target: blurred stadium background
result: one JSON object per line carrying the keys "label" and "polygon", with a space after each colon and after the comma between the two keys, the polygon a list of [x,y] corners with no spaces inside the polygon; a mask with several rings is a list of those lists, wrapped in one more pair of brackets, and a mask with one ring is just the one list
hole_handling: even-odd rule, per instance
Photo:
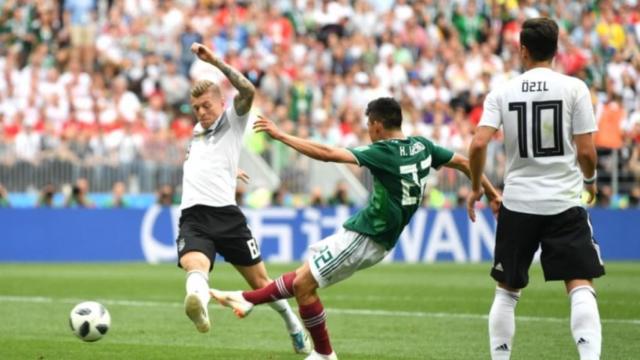
{"label": "blurred stadium background", "polygon": [[[166,344],[184,346],[179,353],[204,356],[215,344],[162,338],[170,331],[163,316],[141,308],[148,302],[152,308],[173,307],[182,296],[181,273],[175,269],[137,265],[34,265],[21,262],[173,261],[183,160],[194,123],[188,101],[191,82],[204,77],[221,82],[230,102],[234,91],[217,70],[196,60],[189,50],[193,41],[204,42],[247,76],[258,90],[251,115],[265,114],[289,132],[331,145],[354,146],[368,143],[363,108],[370,99],[391,95],[402,101],[405,133],[425,136],[464,155],[482,113],[483,97],[495,86],[519,74],[518,33],[524,19],[544,15],[557,19],[561,31],[556,70],[581,78],[589,85],[600,131],[596,135],[599,195],[591,213],[605,260],[632,261],[611,266],[612,273],[603,279],[602,311],[608,359],[635,359],[640,352],[631,335],[637,333],[640,316],[628,286],[640,277],[640,246],[637,235],[640,211],[640,6],[636,0],[603,1],[463,0],[294,0],[260,1],[204,0],[0,0],[0,227],[0,319],[10,319],[0,326],[0,359],[49,358],[88,358],[88,351],[69,346],[57,323],[37,326],[54,311],[60,318],[76,299],[99,298],[116,307],[113,342],[90,356],[111,359],[113,354],[139,354],[122,358],[149,358],[147,343],[158,347],[152,358],[172,358]],[[353,358],[467,359],[485,359],[484,319],[493,285],[482,265],[416,265],[386,264],[371,275],[329,293],[329,307],[357,308],[357,293],[368,298],[365,313],[333,311],[348,318],[335,321],[342,349],[351,345]],[[237,200],[243,206],[266,261],[286,263],[303,259],[306,246],[335,231],[349,214],[365,202],[372,183],[370,174],[354,167],[311,161],[279,143],[247,130],[240,166],[251,175],[251,183],[238,185]],[[431,175],[423,205],[388,261],[416,263],[488,261],[491,257],[494,220],[485,210],[476,226],[469,223],[461,206],[468,191],[468,181],[455,172],[445,169]],[[553,290],[558,302],[544,303],[547,293],[539,293],[523,311],[527,322],[565,326],[566,309],[558,287],[544,287],[538,274],[536,291]],[[402,331],[402,326],[381,326],[395,315],[400,319],[413,318],[411,336],[393,340],[403,351],[386,355],[382,346],[368,347],[370,332]],[[490,145],[487,175],[499,185],[506,159],[500,135]],[[475,337],[459,336],[453,339],[470,340],[469,349],[433,329],[432,323],[480,331]],[[247,343],[231,342],[222,358],[257,358]],[[251,337],[267,336],[260,344],[268,349],[261,358],[287,358],[264,332],[253,328]],[[574,353],[540,355],[529,345],[517,358],[566,359]],[[372,315],[357,333],[346,325],[349,315]],[[523,333],[544,343],[547,328],[537,325]],[[570,345],[568,333],[554,333],[567,341],[548,344],[546,348],[566,350]],[[187,324],[177,307],[168,323],[180,323],[187,337]],[[221,264],[228,287],[244,286]],[[389,313],[377,319],[375,309],[386,309]],[[466,291],[473,285],[481,285],[471,297]],[[220,328],[237,326],[222,318]],[[406,285],[424,281],[424,287],[416,289]],[[428,344],[415,334],[429,334]],[[275,274],[292,266],[275,266]],[[142,280],[128,286],[138,272]],[[468,303],[477,293],[481,303]],[[30,321],[20,321],[25,311]],[[154,330],[140,325],[146,320]],[[45,306],[33,311],[33,303]]]}
{"label": "blurred stadium background", "polygon": [[[424,135],[463,154],[481,115],[483,98],[492,87],[520,73],[517,51],[520,22],[531,16],[552,16],[562,28],[556,69],[584,79],[591,88],[600,129],[596,139],[600,158],[598,207],[638,207],[640,196],[640,60],[639,50],[640,14],[636,1],[409,1],[405,0],[309,1],[85,0],[47,1],[4,0],[0,20],[0,185],[0,200],[3,206],[23,207],[46,206],[146,207],[155,200],[150,194],[170,193],[174,203],[179,200],[182,160],[194,124],[187,100],[191,81],[204,77],[222,81],[221,72],[196,60],[189,50],[192,41],[204,42],[240,70],[260,89],[253,110],[277,121],[290,132],[332,145],[351,146],[367,143],[363,106],[373,98],[389,94],[402,100],[406,133]],[[363,203],[371,183],[368,173],[312,162],[277,143],[248,131],[242,162],[254,179],[249,187],[240,186],[238,198],[249,206],[301,206],[332,203]],[[436,208],[457,206],[467,189],[465,180],[453,171],[443,171],[433,177],[424,205]],[[498,183],[505,165],[502,141],[497,137],[491,147],[488,173]],[[79,196],[73,197],[73,185],[80,179]],[[234,92],[225,81],[228,97]]]}

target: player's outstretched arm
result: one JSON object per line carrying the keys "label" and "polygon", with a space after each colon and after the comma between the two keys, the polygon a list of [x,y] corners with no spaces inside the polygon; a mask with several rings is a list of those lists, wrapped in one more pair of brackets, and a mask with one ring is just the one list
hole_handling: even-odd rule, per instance
{"label": "player's outstretched arm", "polygon": [[[502,201],[501,195],[497,189],[492,184],[488,178],[482,173],[480,180],[482,186],[479,193],[480,195],[476,201],[484,194],[486,195],[489,200],[489,204],[494,214],[497,214]],[[471,174],[470,163],[468,159],[462,155],[455,153],[451,160],[443,166],[453,168],[465,174],[469,178],[471,179]],[[472,208],[469,214],[472,221],[475,221],[475,212]]]}
{"label": "player's outstretched arm", "polygon": [[[467,209],[470,220],[475,221],[475,202],[479,201],[483,193],[481,186],[484,186],[484,181],[489,181],[483,174],[486,158],[487,147],[490,141],[497,130],[496,128],[485,126],[480,126],[477,129],[469,148],[469,163],[470,177],[472,184],[472,188],[467,200]],[[490,198],[490,205],[495,215],[499,209],[501,198],[498,198],[499,202]],[[497,192],[495,189],[493,191]]]}
{"label": "player's outstretched arm", "polygon": [[265,132],[274,139],[280,141],[301,153],[312,158],[323,161],[328,161],[332,162],[358,164],[355,156],[349,151],[345,149],[325,145],[310,140],[297,137],[286,133],[281,130],[270,120],[262,116],[258,116],[258,120],[253,124],[253,130],[257,132]]}
{"label": "player's outstretched arm", "polygon": [[250,111],[255,92],[255,88],[253,84],[237,70],[225,63],[222,59],[217,56],[208,48],[202,44],[198,43],[193,43],[190,50],[201,60],[206,62],[218,68],[227,78],[230,82],[239,92],[234,99],[234,106],[236,113],[240,116],[244,115]]}

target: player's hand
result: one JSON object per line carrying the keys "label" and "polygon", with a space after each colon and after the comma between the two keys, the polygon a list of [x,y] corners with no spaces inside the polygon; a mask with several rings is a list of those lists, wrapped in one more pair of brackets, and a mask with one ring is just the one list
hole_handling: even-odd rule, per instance
{"label": "player's hand", "polygon": [[249,175],[243,170],[239,168],[237,174],[237,179],[245,183],[246,184],[248,184],[250,179]]}
{"label": "player's hand", "polygon": [[591,184],[584,184],[584,189],[587,191],[588,195],[587,204],[592,204],[594,201],[596,197],[597,191],[597,187],[595,183]]}
{"label": "player's hand", "polygon": [[497,218],[502,202],[502,198],[500,194],[499,194],[493,198],[489,198],[489,205],[495,218]]}
{"label": "player's hand", "polygon": [[191,51],[201,60],[210,63],[212,63],[219,59],[218,58],[209,48],[204,45],[200,43],[193,43],[191,47]]}
{"label": "player's hand", "polygon": [[276,126],[274,122],[258,114],[258,119],[253,125],[253,130],[258,133],[261,132],[265,132],[271,137],[277,140],[281,138],[282,131]]}
{"label": "player's hand", "polygon": [[481,199],[484,193],[484,191],[482,188],[478,190],[472,190],[469,194],[467,198],[467,209],[468,215],[472,222],[475,222],[476,218],[475,209],[475,203]]}

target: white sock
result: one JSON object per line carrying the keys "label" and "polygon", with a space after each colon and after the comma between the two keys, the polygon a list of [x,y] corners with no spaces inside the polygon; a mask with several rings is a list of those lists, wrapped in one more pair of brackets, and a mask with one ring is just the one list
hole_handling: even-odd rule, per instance
{"label": "white sock", "polygon": [[596,360],[600,359],[601,347],[601,326],[599,313],[594,289],[590,285],[576,287],[569,294],[571,301],[571,330],[580,356],[580,360]]}
{"label": "white sock", "polygon": [[188,272],[186,276],[186,290],[187,294],[195,293],[201,299],[202,303],[206,305],[210,301],[208,278],[208,274],[204,272],[198,270],[194,270]]}
{"label": "white sock", "polygon": [[495,293],[495,297],[489,315],[489,325],[490,351],[492,360],[509,360],[511,354],[513,337],[515,333],[515,308],[519,299],[520,292],[513,292],[497,287]]}
{"label": "white sock", "polygon": [[285,322],[288,332],[292,334],[302,331],[303,329],[301,322],[292,310],[289,304],[286,299],[282,299],[277,301],[268,303],[270,307],[278,313],[282,318]]}

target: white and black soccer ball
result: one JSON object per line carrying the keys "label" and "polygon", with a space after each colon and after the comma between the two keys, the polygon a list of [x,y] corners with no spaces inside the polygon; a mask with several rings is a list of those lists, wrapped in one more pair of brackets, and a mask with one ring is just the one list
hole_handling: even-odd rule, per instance
{"label": "white and black soccer ball", "polygon": [[101,339],[109,330],[111,323],[110,315],[106,308],[100,303],[92,301],[87,301],[78,304],[73,308],[70,314],[69,323],[72,331],[77,337],[84,341],[92,342]]}

